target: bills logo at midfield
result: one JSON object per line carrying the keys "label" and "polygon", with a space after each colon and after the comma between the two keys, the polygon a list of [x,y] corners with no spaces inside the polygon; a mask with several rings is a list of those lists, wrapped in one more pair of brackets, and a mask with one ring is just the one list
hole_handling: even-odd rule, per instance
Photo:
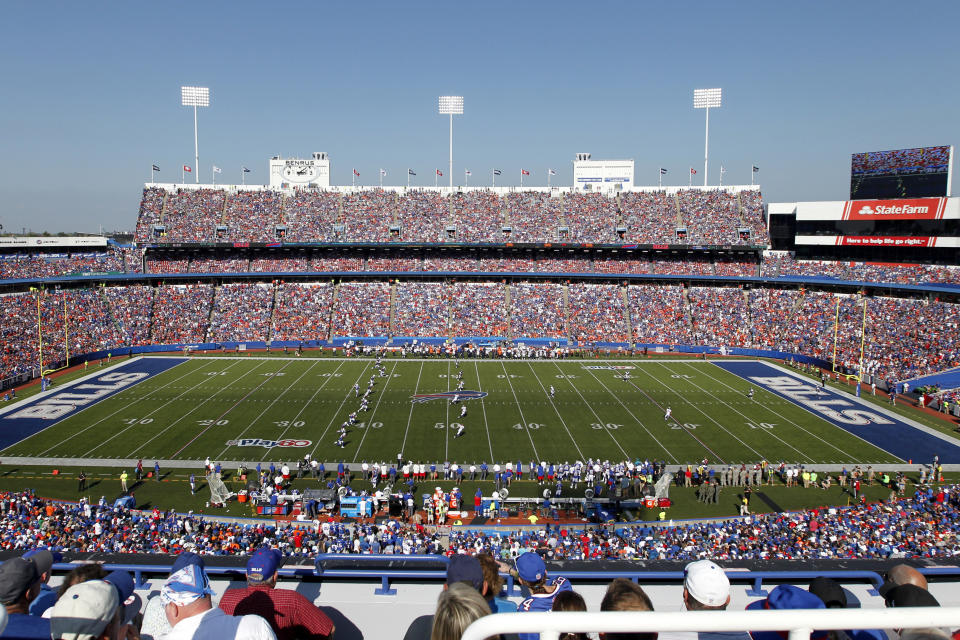
{"label": "bills logo at midfield", "polygon": [[487,392],[468,390],[452,391],[424,394],[418,394],[411,396],[411,401],[415,403],[424,403],[432,400],[441,399],[452,399],[456,397],[460,400],[470,400],[483,398],[487,396]]}
{"label": "bills logo at midfield", "polygon": [[313,443],[309,440],[293,439],[286,439],[277,441],[258,438],[243,438],[245,439],[230,440],[226,442],[226,446],[236,446],[240,447],[255,446],[267,448],[280,447],[308,447]]}

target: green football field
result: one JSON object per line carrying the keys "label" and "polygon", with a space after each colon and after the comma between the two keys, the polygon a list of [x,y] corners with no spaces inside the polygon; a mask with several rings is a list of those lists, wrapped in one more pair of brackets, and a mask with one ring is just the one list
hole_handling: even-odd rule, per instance
{"label": "green football field", "polygon": [[[386,376],[376,377],[369,410],[358,414],[358,424],[350,429],[344,449],[335,446],[338,428],[360,404],[353,385],[363,393],[374,371],[374,361],[361,359],[196,357],[75,413],[43,431],[5,449],[0,455],[39,458],[98,458],[159,460],[290,461],[308,454],[323,461],[394,461],[399,453],[412,460],[468,463],[543,460],[646,458],[676,464],[708,459],[712,463],[754,462],[760,460],[817,463],[895,463],[900,459],[759,387],[753,399],[746,397],[750,384],[708,362],[660,360],[626,361],[575,360],[539,362],[496,360],[384,360]],[[487,395],[453,404],[445,396],[414,403],[413,396],[454,392],[461,372],[465,391],[483,392]],[[455,437],[460,424],[466,426],[462,436]],[[461,405],[467,407],[467,416],[460,418]],[[663,418],[669,405],[673,418]]]}

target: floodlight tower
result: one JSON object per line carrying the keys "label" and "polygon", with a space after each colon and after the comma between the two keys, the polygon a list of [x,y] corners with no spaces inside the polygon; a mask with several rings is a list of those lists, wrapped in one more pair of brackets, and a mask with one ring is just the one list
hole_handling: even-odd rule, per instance
{"label": "floodlight tower", "polygon": [[200,173],[199,162],[197,120],[197,107],[209,107],[209,88],[203,87],[194,87],[182,86],[181,90],[182,106],[192,106],[194,110],[195,155],[195,159],[194,174],[196,179],[196,183],[199,183],[199,177]]}
{"label": "floodlight tower", "polygon": [[720,108],[722,88],[713,88],[711,89],[698,89],[694,91],[694,108],[698,109],[702,108],[706,110],[705,158],[704,169],[704,186],[707,186],[708,176],[708,154],[709,132],[709,112],[710,108]]}
{"label": "floodlight tower", "polygon": [[452,189],[453,173],[452,169],[453,157],[453,145],[452,141],[453,131],[453,115],[463,115],[464,99],[462,96],[439,96],[439,115],[450,115],[450,143],[448,175],[450,188]]}

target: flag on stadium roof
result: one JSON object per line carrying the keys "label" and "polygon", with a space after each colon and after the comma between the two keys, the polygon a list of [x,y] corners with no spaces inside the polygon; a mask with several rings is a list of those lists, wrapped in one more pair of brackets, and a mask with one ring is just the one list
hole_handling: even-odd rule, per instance
{"label": "flag on stadium roof", "polygon": [[222,169],[218,167],[215,165],[213,165],[213,172],[216,173],[222,173]]}
{"label": "flag on stadium roof", "polygon": [[726,173],[726,169],[721,165],[720,169],[720,173],[722,174]]}
{"label": "flag on stadium roof", "polygon": [[472,175],[472,172],[469,170],[465,170],[465,175],[470,176]]}
{"label": "flag on stadium roof", "polygon": [[408,169],[408,175],[415,176],[416,176],[416,174],[412,169]]}
{"label": "flag on stadium roof", "polygon": [[530,173],[528,170],[522,169],[521,170],[521,174],[524,175],[530,175]]}
{"label": "flag on stadium roof", "polygon": [[381,176],[385,176],[387,175],[387,171],[386,170],[381,168],[380,170],[380,174]]}
{"label": "flag on stadium roof", "polygon": [[664,168],[661,168],[659,169],[660,175],[664,175],[668,173],[668,170]]}
{"label": "flag on stadium roof", "polygon": [[694,168],[690,168],[690,171],[691,175],[696,175],[697,173],[697,172]]}
{"label": "flag on stadium roof", "polygon": [[497,169],[494,169],[493,171],[494,175],[496,175],[498,176],[502,174],[501,170]]}
{"label": "flag on stadium roof", "polygon": [[158,172],[160,171],[160,169],[158,165],[154,164],[152,166],[152,170]]}
{"label": "flag on stadium roof", "polygon": [[755,165],[753,165],[752,168],[752,172],[756,173],[757,172],[759,171],[759,167]]}
{"label": "flag on stadium roof", "polygon": [[192,168],[191,167],[187,165],[183,165],[183,171],[188,172],[192,172]]}
{"label": "flag on stadium roof", "polygon": [[242,167],[242,172],[245,173],[249,173],[252,171],[248,168],[244,167]]}
{"label": "flag on stadium roof", "polygon": [[360,176],[359,172],[355,169],[353,169],[353,174],[358,177]]}
{"label": "flag on stadium roof", "polygon": [[436,172],[437,176],[441,176],[442,178],[443,174],[442,171],[441,171],[438,169],[436,169]]}
{"label": "flag on stadium roof", "polygon": [[548,174],[551,175],[557,175],[557,173],[556,171],[552,169],[548,169]]}

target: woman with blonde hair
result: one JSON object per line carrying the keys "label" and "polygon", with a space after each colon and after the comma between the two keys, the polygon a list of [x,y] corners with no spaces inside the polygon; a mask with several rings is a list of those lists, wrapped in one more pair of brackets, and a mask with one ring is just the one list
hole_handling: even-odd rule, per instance
{"label": "woman with blonde hair", "polygon": [[439,598],[431,632],[431,640],[459,640],[467,627],[474,621],[486,615],[490,615],[491,611],[487,603],[477,590],[464,583],[454,583],[442,592]]}

